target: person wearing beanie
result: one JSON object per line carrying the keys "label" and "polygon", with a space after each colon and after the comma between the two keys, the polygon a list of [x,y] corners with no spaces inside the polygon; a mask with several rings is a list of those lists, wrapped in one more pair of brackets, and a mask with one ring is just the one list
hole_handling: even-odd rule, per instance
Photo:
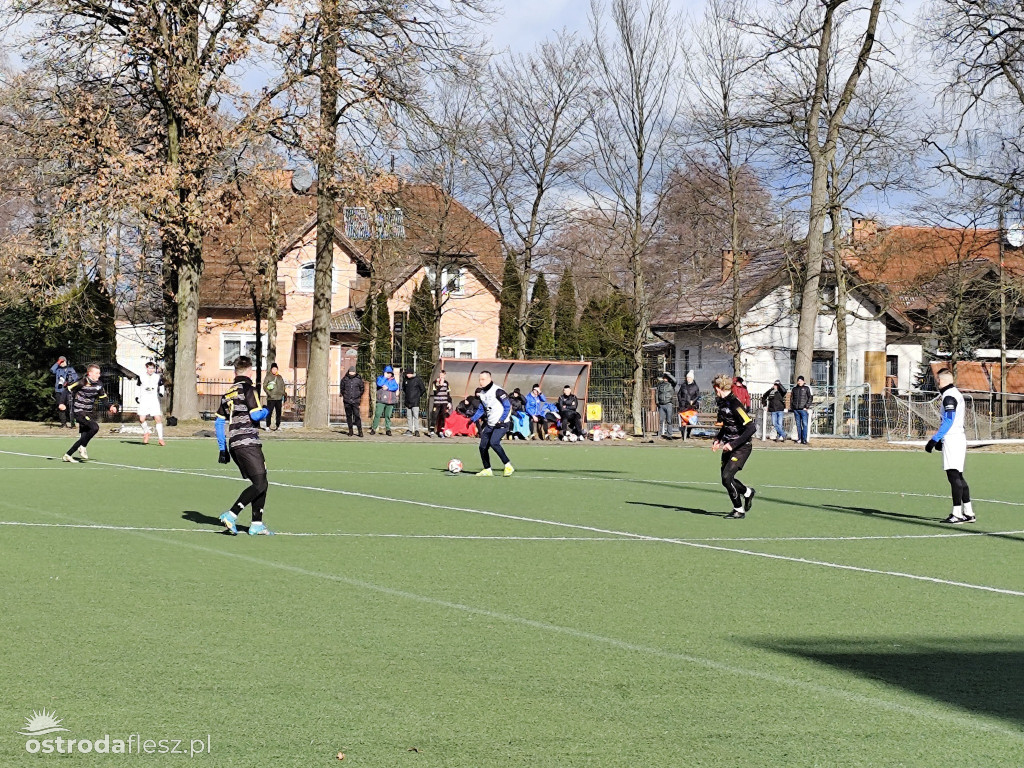
{"label": "person wearing beanie", "polygon": [[383,416],[386,434],[391,436],[391,417],[398,399],[399,386],[394,374],[392,365],[386,365],[382,374],[376,378],[376,405],[370,431],[371,436],[376,434],[379,422]]}
{"label": "person wearing beanie", "polygon": [[353,428],[357,429],[359,437],[363,437],[360,409],[362,397],[365,391],[365,382],[357,373],[355,367],[350,367],[341,381],[341,390],[349,436],[353,436]]}

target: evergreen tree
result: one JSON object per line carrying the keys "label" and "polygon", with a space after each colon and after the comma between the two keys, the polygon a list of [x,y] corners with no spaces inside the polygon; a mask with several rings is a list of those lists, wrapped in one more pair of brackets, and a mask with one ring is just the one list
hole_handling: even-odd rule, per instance
{"label": "evergreen tree", "polygon": [[567,265],[564,269],[560,280],[555,305],[554,330],[554,345],[555,353],[561,357],[575,357],[580,355],[579,337],[576,317],[577,307],[576,293],[570,269]]}
{"label": "evergreen tree", "polygon": [[619,292],[614,292],[603,297],[594,297],[585,306],[579,324],[579,341],[581,354],[588,358],[605,359],[625,359],[634,327],[634,321],[629,309],[628,298]]}
{"label": "evergreen tree", "polygon": [[552,357],[555,352],[550,295],[544,275],[540,274],[535,282],[531,298],[527,335],[527,353],[536,358]]}
{"label": "evergreen tree", "polygon": [[53,377],[49,370],[58,355],[65,355],[82,375],[86,363],[97,362],[104,365],[114,361],[116,348],[113,304],[101,281],[84,282],[71,289],[58,301],[38,300],[0,309],[0,418],[41,420],[53,417]]}
{"label": "evergreen tree", "polygon": [[515,260],[513,256],[508,256],[505,260],[500,296],[498,357],[515,358],[518,335],[518,330],[516,326],[516,313],[522,290]]}
{"label": "evergreen tree", "polygon": [[374,353],[375,343],[375,335],[374,328],[377,316],[376,307],[376,299],[374,293],[368,293],[360,319],[360,328],[358,346],[357,369],[358,375],[368,382],[375,366]]}
{"label": "evergreen tree", "polygon": [[392,339],[391,318],[387,297],[382,291],[377,297],[376,306],[375,336],[376,342],[376,362],[375,369],[379,373],[385,365],[391,364],[393,355]]}
{"label": "evergreen tree", "polygon": [[412,295],[405,335],[406,365],[411,367],[414,351],[421,369],[425,366],[429,367],[432,362],[432,356],[436,333],[436,316],[434,308],[433,287],[429,277],[424,277]]}

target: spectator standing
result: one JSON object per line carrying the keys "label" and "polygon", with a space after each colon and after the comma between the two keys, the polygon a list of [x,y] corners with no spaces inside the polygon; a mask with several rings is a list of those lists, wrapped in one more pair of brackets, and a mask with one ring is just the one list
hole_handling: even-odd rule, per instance
{"label": "spectator standing", "polygon": [[676,401],[676,379],[666,371],[660,375],[655,387],[656,402],[658,410],[660,426],[660,435],[664,440],[672,439],[677,418],[675,405]]}
{"label": "spectator standing", "polygon": [[69,417],[71,411],[59,408],[65,401],[65,394],[67,386],[79,380],[79,376],[73,367],[68,364],[66,357],[60,356],[50,370],[55,375],[54,394],[55,403],[58,408],[58,416],[61,427],[73,428],[74,419]]}
{"label": "spectator standing", "polygon": [[[269,374],[263,382],[263,389],[266,395],[268,414],[266,424],[268,428],[276,430],[280,428],[283,406],[286,396],[286,382],[280,374],[278,365],[275,363],[271,365]],[[276,427],[271,425],[276,413]]]}
{"label": "spectator standing", "polygon": [[809,409],[813,403],[813,394],[810,388],[805,383],[804,376],[798,376],[796,385],[791,392],[790,405],[796,421],[798,440],[803,445],[809,445]]}
{"label": "spectator standing", "polygon": [[775,441],[780,442],[785,442],[784,421],[784,416],[786,409],[786,397],[787,391],[777,378],[770,390],[764,393],[761,399],[762,406],[766,408],[771,418],[777,434]]}
{"label": "spectator standing", "polygon": [[542,392],[539,383],[533,385],[530,392],[526,397],[526,410],[535,431],[536,438],[540,440],[547,440],[547,421],[546,417],[548,412],[549,404]]}
{"label": "spectator standing", "polygon": [[442,369],[432,386],[431,400],[432,408],[430,423],[428,427],[428,437],[431,433],[430,427],[439,438],[444,438],[445,422],[452,405],[452,400],[445,372]]}
{"label": "spectator standing", "polygon": [[748,411],[751,407],[751,396],[749,390],[745,385],[742,377],[736,376],[733,381],[732,393],[736,398]]}
{"label": "spectator standing", "polygon": [[578,399],[573,393],[570,385],[565,385],[562,393],[557,400],[557,404],[561,425],[561,436],[565,437],[570,431],[578,437],[582,437],[583,433],[582,422],[582,417],[578,410],[579,406]]}
{"label": "spectator standing", "polygon": [[695,412],[699,411],[699,403],[701,392],[699,387],[695,381],[694,371],[690,370],[686,374],[684,383],[680,386],[679,393],[679,406],[681,411],[691,410]]}
{"label": "spectator standing", "polygon": [[409,415],[407,423],[406,434],[411,433],[418,437],[420,433],[420,402],[426,391],[426,387],[422,379],[414,371],[406,371],[404,386],[404,403]]}
{"label": "spectator standing", "polygon": [[392,365],[386,365],[382,374],[376,378],[376,405],[370,431],[371,435],[375,435],[382,416],[384,421],[386,435],[391,436],[391,417],[398,399],[398,392],[399,386],[394,374]]}
{"label": "spectator standing", "polygon": [[360,409],[362,398],[365,391],[365,382],[357,373],[355,367],[350,367],[341,381],[340,389],[345,409],[345,413],[349,436],[353,436],[353,426],[358,432],[358,436],[363,437]]}

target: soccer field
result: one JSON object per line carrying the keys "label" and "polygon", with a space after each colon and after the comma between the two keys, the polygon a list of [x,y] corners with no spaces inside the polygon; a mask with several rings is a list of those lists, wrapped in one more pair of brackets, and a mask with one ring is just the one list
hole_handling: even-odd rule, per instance
{"label": "soccer field", "polygon": [[[45,709],[66,729],[36,739],[116,740],[205,742],[195,763],[214,766],[723,766],[1020,766],[1024,749],[1024,476],[1021,456],[971,453],[967,467],[978,524],[952,528],[937,522],[950,512],[941,459],[919,452],[756,449],[740,479],[759,490],[747,520],[724,521],[729,504],[708,445],[509,445],[515,476],[476,479],[476,443],[320,442],[270,439],[265,447],[272,482],[265,519],[278,537],[224,536],[216,519],[244,487],[233,468],[217,465],[215,441],[173,440],[164,448],[114,437],[90,444],[91,462],[73,467],[55,460],[74,438],[0,438],[0,562],[4,591],[0,621],[0,765],[162,765],[190,758],[172,755],[28,754],[25,718]],[[466,474],[451,477],[443,469],[453,455],[465,461]]]}

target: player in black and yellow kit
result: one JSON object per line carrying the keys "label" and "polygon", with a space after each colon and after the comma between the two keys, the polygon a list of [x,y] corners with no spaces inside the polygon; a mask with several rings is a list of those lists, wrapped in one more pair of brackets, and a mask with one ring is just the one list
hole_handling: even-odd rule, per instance
{"label": "player in black and yellow kit", "polygon": [[239,513],[249,504],[252,510],[251,523],[248,531],[249,535],[273,535],[262,520],[268,487],[267,471],[259,434],[259,423],[268,416],[268,409],[261,406],[252,378],[252,360],[245,355],[236,359],[234,364],[235,376],[232,385],[222,398],[217,414],[216,433],[220,450],[219,463],[226,464],[233,460],[240,470],[242,477],[250,481],[250,487],[244,490],[231,508],[218,517],[230,535],[237,535],[236,519]]}
{"label": "player in black and yellow kit", "polygon": [[[100,379],[101,370],[99,365],[89,364],[85,377],[66,386],[64,393],[64,401],[58,406],[61,411],[70,410],[72,420],[79,425],[80,437],[62,457],[62,462],[75,463],[80,460],[72,456],[77,449],[81,460],[88,460],[87,445],[100,429],[95,412],[100,401],[110,400]],[[118,406],[112,404],[108,407],[111,414],[116,413]]]}
{"label": "player in black and yellow kit", "polygon": [[717,396],[718,418],[721,428],[712,446],[712,451],[723,450],[721,475],[722,483],[728,492],[733,508],[732,512],[725,519],[742,519],[751,508],[755,492],[753,488],[747,487],[735,477],[742,470],[752,450],[752,439],[756,430],[756,425],[744,406],[732,393],[733,380],[731,376],[721,374],[712,381]]}

